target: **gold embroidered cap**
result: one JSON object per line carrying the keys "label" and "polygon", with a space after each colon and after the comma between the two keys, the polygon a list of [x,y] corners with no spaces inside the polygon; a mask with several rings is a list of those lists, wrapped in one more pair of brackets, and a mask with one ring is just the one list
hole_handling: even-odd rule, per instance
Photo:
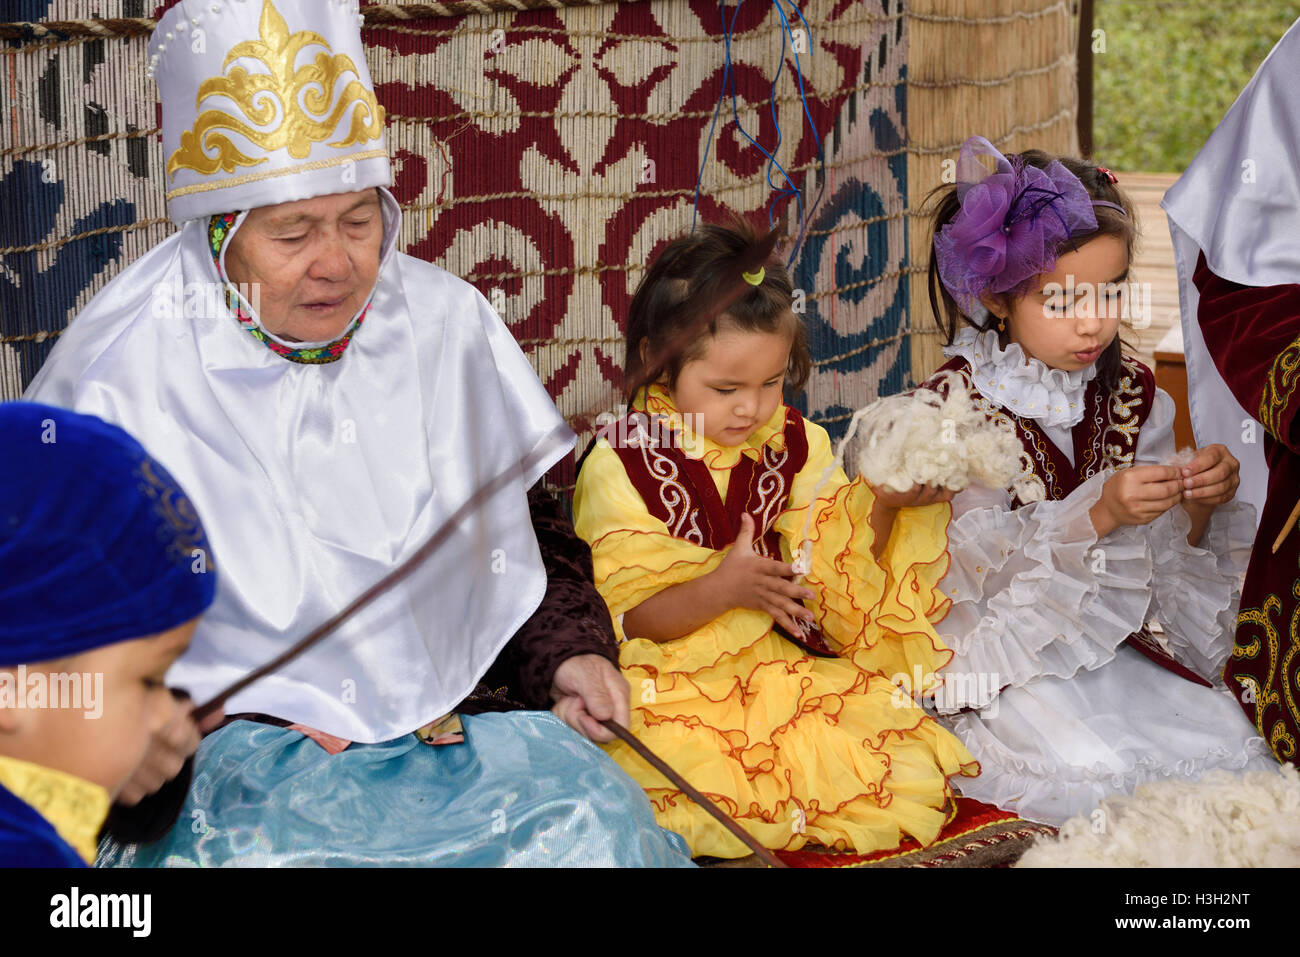
{"label": "gold embroidered cap", "polygon": [[392,184],[392,173],[385,142],[384,113],[375,96],[360,35],[361,16],[357,0],[183,0],[163,15],[150,39],[148,69],[159,85],[162,102],[166,196],[169,215],[178,225],[194,218]]}

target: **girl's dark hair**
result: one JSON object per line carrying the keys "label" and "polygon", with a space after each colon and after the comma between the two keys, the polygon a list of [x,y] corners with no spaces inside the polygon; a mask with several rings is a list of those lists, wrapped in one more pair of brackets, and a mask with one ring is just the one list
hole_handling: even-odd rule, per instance
{"label": "girl's dark hair", "polygon": [[[1006,157],[1014,164],[1029,164],[1044,169],[1056,160],[1077,177],[1094,200],[1112,202],[1122,206],[1126,214],[1105,206],[1093,206],[1098,226],[1094,231],[1074,234],[1062,243],[1055,252],[1058,257],[1099,236],[1114,236],[1123,239],[1131,262],[1136,249],[1137,231],[1134,208],[1128,197],[1095,165],[1073,157],[1052,155],[1040,150],[1029,150]],[[928,268],[928,289],[931,306],[945,344],[950,345],[963,323],[982,331],[997,327],[997,319],[991,315],[982,325],[963,312],[941,281],[934,251],[934,239],[942,228],[954,219],[960,209],[956,185],[946,185],[933,190],[926,200],[932,207],[933,223],[930,236],[930,258]],[[1121,354],[1124,344],[1119,334],[1096,362],[1100,386],[1113,391],[1118,385],[1122,369]],[[1028,288],[1018,288],[994,296],[1008,311],[1015,299],[1025,294]]]}
{"label": "girl's dark hair", "polygon": [[[630,304],[625,341],[624,385],[629,397],[658,366],[672,389],[686,363],[701,356],[722,321],[746,331],[790,334],[792,342],[785,386],[788,397],[802,392],[812,368],[803,322],[792,311],[793,284],[783,264],[773,255],[763,262],[764,277],[760,284],[746,290],[720,315],[709,321],[705,330],[682,345],[681,338],[688,333],[691,314],[677,307],[686,301],[713,294],[718,275],[732,269],[745,252],[762,241],[762,235],[746,221],[736,218],[726,225],[705,224],[671,242],[650,265]],[[641,343],[646,342],[650,369],[642,359]]]}

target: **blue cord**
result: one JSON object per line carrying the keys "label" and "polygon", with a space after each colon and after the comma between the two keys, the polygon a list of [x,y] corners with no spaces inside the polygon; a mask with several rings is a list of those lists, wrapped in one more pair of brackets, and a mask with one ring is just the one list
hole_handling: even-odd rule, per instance
{"label": "blue cord", "polygon": [[[692,224],[693,231],[698,219],[700,190],[723,100],[731,93],[733,121],[739,133],[767,158],[766,182],[774,192],[767,209],[769,229],[774,225],[774,204],[793,196],[797,206],[800,230],[786,267],[791,266],[802,244],[809,218],[819,205],[825,188],[825,159],[824,146],[814,123],[808,106],[798,50],[793,41],[793,29],[780,0],[772,0],[782,26],[782,45],[777,68],[770,87],[770,110],[777,137],[776,144],[770,152],[745,130],[739,116],[730,45],[742,0],[738,1],[729,23],[726,16],[726,0],[719,0],[719,12],[724,38],[724,68],[722,86],[707,136],[705,152],[695,184]],[[807,215],[804,211],[802,196],[791,177],[774,156],[783,140],[777,109],[776,89],[785,61],[787,36],[795,62],[795,74],[803,111],[813,135],[822,172],[818,195]],[[811,29],[794,0],[787,0],[799,21],[811,34]],[[785,184],[781,187],[773,179],[773,170],[779,173]]]}
{"label": "blue cord", "polygon": [[[825,169],[826,164],[824,146],[808,108],[798,51],[792,42],[798,86],[804,113],[816,144],[820,167],[819,190],[807,215],[800,218],[801,226],[786,267],[791,267],[802,245],[808,225],[821,202],[825,189],[826,180]],[[789,0],[791,7],[811,37],[812,30],[793,0]],[[775,0],[785,29],[789,31],[789,25],[780,6],[779,0]]]}
{"label": "blue cord", "polygon": [[[791,178],[777,161],[773,153],[768,151],[744,129],[738,114],[738,101],[736,96],[734,71],[730,69],[730,43],[742,1],[737,6],[729,27],[724,33],[726,75],[730,82],[730,88],[733,110],[733,120],[739,133],[764,155],[768,159],[767,180],[769,187],[776,189],[776,185],[772,181],[772,171],[774,167],[782,176],[790,188],[779,191],[769,202],[768,211],[768,224],[770,229],[773,224],[773,214],[772,205],[784,196],[798,195]],[[776,75],[770,88],[770,95],[775,99],[775,89],[784,61],[786,30],[782,30],[782,51]],[[779,145],[781,137],[780,127],[775,115],[775,101],[772,107]],[[779,0],[773,0],[780,14]],[[781,22],[785,22],[783,13]],[[800,201],[800,212],[803,207]],[[719,1],[725,5],[725,0]]]}

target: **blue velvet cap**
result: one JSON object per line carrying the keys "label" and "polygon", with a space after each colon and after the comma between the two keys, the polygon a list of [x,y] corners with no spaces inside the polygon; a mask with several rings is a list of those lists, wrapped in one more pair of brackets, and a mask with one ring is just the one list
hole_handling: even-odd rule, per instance
{"label": "blue velvet cap", "polygon": [[212,553],[195,508],[169,473],[128,432],[94,417],[31,402],[0,403],[0,666],[42,662],[113,643],[162,633],[200,615],[214,600],[217,582]]}

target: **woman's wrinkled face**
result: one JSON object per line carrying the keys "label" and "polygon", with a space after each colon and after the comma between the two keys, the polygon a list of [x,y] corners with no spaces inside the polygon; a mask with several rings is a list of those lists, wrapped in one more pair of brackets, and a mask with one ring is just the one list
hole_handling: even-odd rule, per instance
{"label": "woman's wrinkled face", "polygon": [[256,295],[245,293],[245,297],[256,302],[263,329],[285,340],[311,342],[334,340],[342,335],[371,292],[378,276],[383,230],[382,210],[377,189],[332,195],[252,209],[232,238],[224,254],[228,280],[237,285],[257,284]]}

